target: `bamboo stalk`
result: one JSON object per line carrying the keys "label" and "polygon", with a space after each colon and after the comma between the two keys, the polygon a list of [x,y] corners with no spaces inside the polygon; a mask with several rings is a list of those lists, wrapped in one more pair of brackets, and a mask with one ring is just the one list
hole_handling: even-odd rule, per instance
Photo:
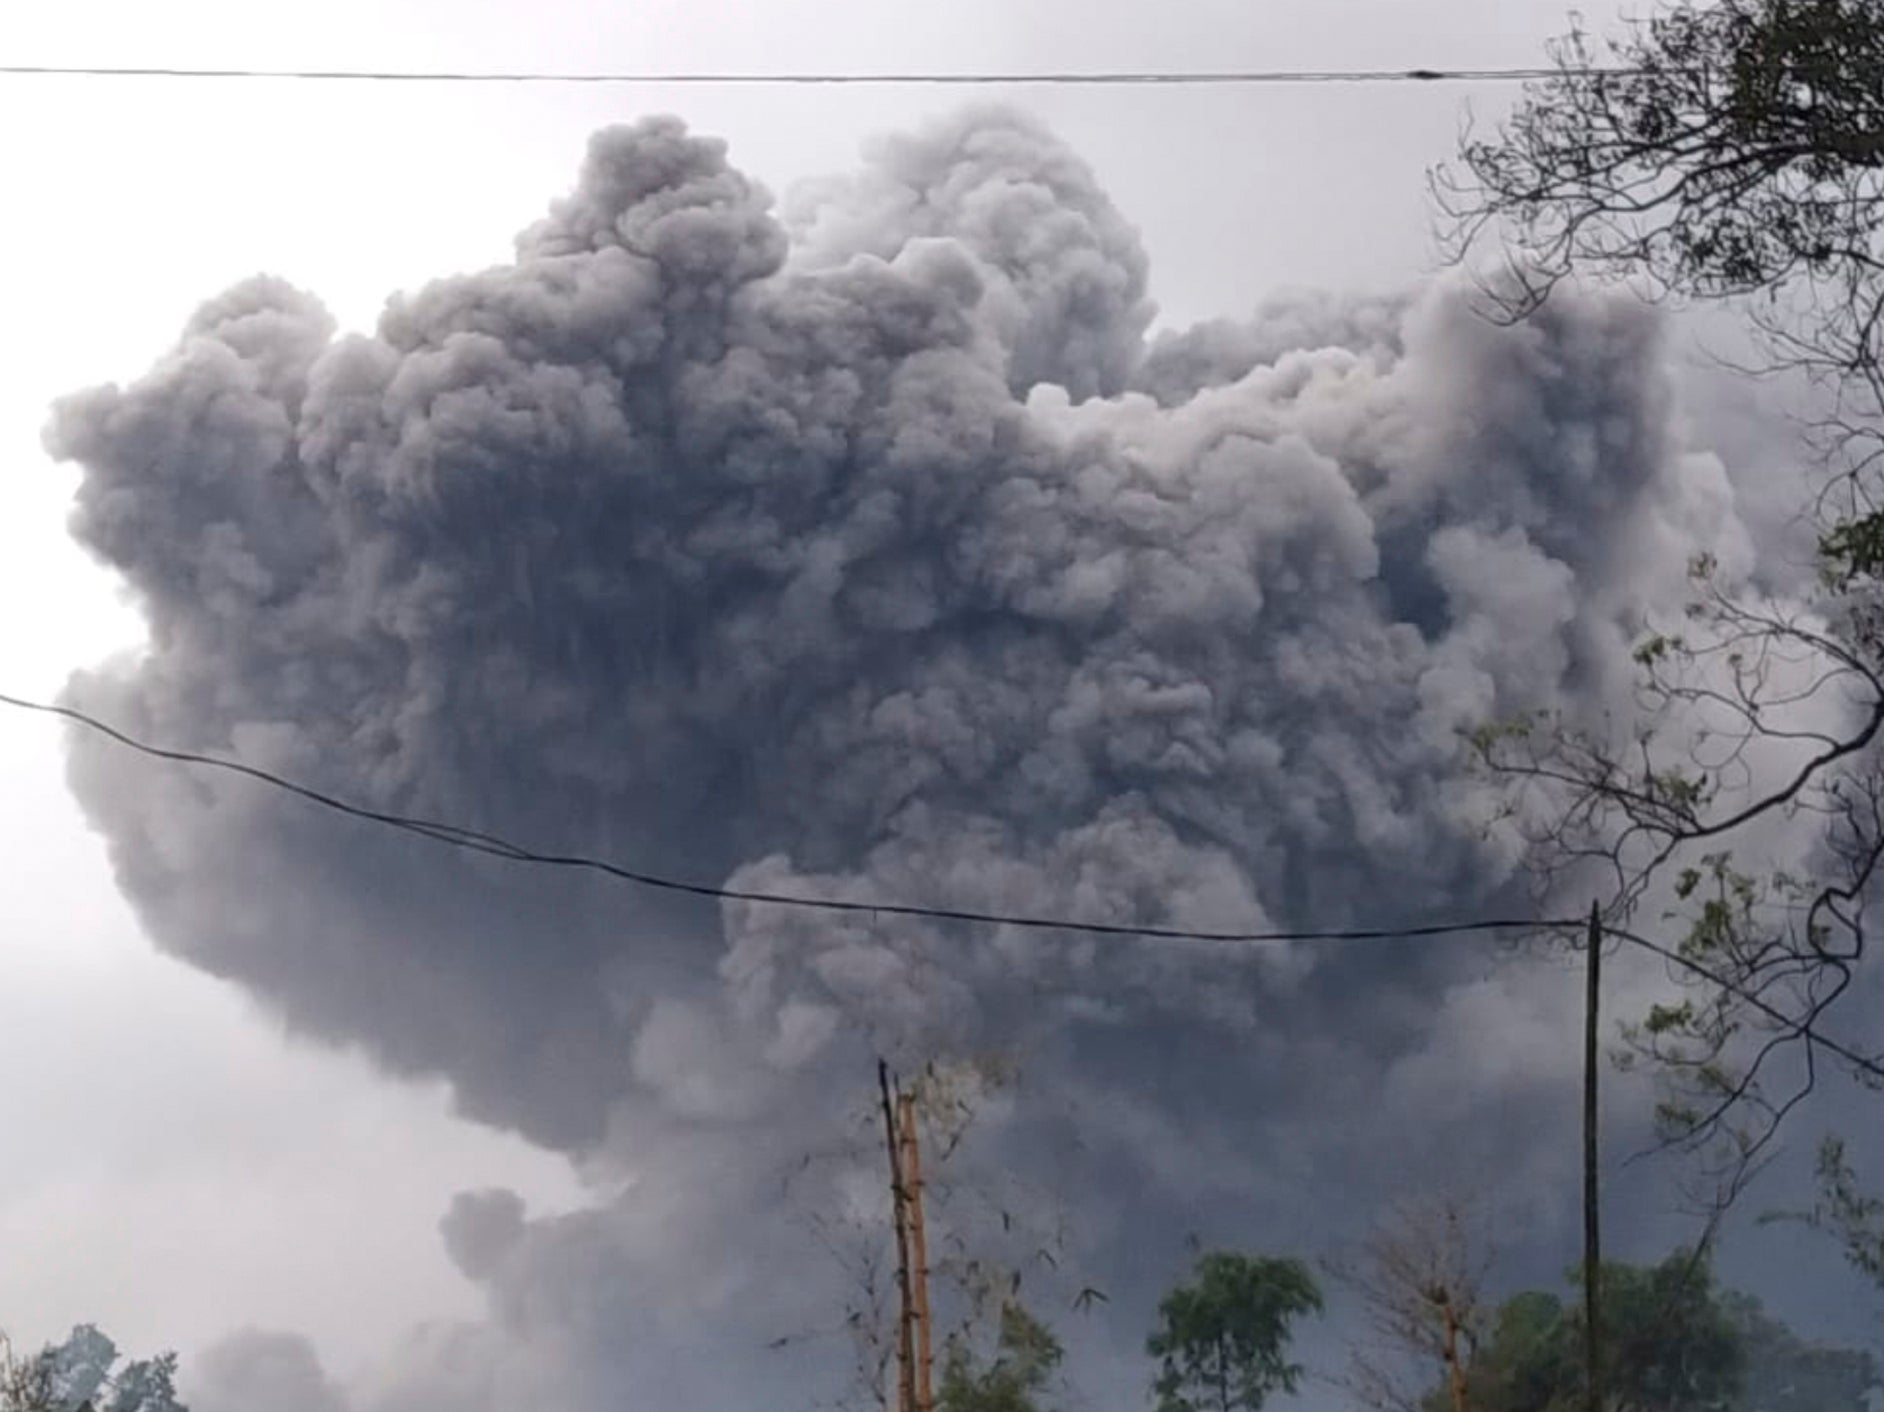
{"label": "bamboo stalk", "polygon": [[914,1312],[911,1281],[908,1218],[896,1109],[887,1063],[879,1060],[879,1085],[891,1176],[892,1211],[898,1262],[897,1280],[900,1303],[898,1325],[898,1412],[918,1412],[912,1331]]}
{"label": "bamboo stalk", "polygon": [[914,1096],[902,1093],[899,1105],[900,1128],[904,1144],[903,1178],[905,1186],[906,1221],[909,1234],[915,1337],[915,1386],[917,1412],[933,1412],[932,1316],[929,1301],[929,1275],[923,1202],[923,1183],[919,1144],[919,1133]]}

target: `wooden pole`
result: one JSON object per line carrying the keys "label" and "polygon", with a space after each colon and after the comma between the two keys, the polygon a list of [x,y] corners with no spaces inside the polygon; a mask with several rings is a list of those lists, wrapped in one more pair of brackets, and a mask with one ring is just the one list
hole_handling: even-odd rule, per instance
{"label": "wooden pole", "polygon": [[917,1412],[912,1332],[914,1315],[910,1268],[910,1253],[906,1198],[896,1110],[887,1063],[879,1060],[879,1085],[890,1166],[893,1222],[898,1262],[897,1279],[899,1299],[898,1336],[898,1412]]}
{"label": "wooden pole", "polygon": [[917,1412],[933,1412],[933,1389],[932,1322],[929,1301],[929,1278],[923,1200],[923,1183],[919,1142],[919,1132],[914,1095],[904,1093],[899,1099],[899,1126],[904,1145],[903,1174],[910,1250],[915,1332],[915,1388]]}
{"label": "wooden pole", "polygon": [[1601,1265],[1598,1147],[1598,1083],[1600,992],[1602,936],[1598,906],[1593,901],[1589,921],[1586,966],[1586,1006],[1584,1035],[1583,1146],[1583,1224],[1586,1402],[1587,1412],[1602,1412],[1600,1299]]}

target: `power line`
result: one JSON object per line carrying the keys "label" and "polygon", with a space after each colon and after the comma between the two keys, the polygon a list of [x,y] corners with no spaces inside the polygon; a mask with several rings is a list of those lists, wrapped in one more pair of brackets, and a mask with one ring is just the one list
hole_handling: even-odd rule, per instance
{"label": "power line", "polygon": [[650,873],[593,856],[537,850],[483,831],[358,805],[238,760],[149,744],[79,709],[0,693],[0,704],[63,718],[149,757],[231,773],[286,792],[323,808],[456,847],[520,863],[596,872],[643,887],[718,900],[844,913],[902,917],[1160,940],[1242,944],[1406,940],[1495,931],[1540,930],[1582,926],[1580,919],[1485,918],[1402,927],[1257,931],[1217,931],[1102,922],[904,903],[806,896],[720,886]]}
{"label": "power line", "polygon": [[[1404,927],[1233,932],[1112,923],[891,902],[872,902],[724,887],[649,873],[590,856],[539,851],[482,831],[358,805],[242,761],[149,744],[77,708],[0,693],[0,705],[62,718],[154,759],[223,771],[281,790],[322,808],[455,847],[520,863],[595,872],[643,887],[711,899],[830,912],[1008,926],[1026,930],[1063,931],[1139,939],[1234,944],[1267,944],[1412,940],[1500,931],[1558,931],[1585,927],[1588,919],[1479,918]],[[1604,923],[1604,934],[1656,957],[1733,995],[1809,1044],[1816,1045],[1875,1078],[1884,1080],[1884,1063],[1818,1031],[1809,1018],[1794,1017],[1710,967],[1682,953],[1612,923]]]}
{"label": "power line", "polygon": [[616,71],[345,69],[140,65],[120,66],[0,63],[0,77],[140,78],[182,80],[285,80],[329,82],[544,85],[832,86],[1067,86],[1090,87],[1153,86],[1178,87],[1335,84],[1370,85],[1401,83],[1499,83],[1540,81],[1572,73],[1594,77],[1637,76],[1645,71],[1629,67],[1572,69],[1533,67],[1286,70],[1087,71],[867,72]]}

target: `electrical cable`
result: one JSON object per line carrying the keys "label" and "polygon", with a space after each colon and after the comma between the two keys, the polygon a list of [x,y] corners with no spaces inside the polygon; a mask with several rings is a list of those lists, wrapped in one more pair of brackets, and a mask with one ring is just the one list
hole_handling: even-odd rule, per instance
{"label": "electrical cable", "polygon": [[1637,76],[1645,71],[1630,67],[1567,69],[1550,67],[1268,70],[969,72],[880,71],[870,72],[611,71],[347,69],[142,65],[105,65],[0,63],[0,76],[209,80],[225,79],[464,84],[552,85],[829,86],[1166,86],[1173,87],[1340,84],[1533,82],[1575,73],[1598,77]]}
{"label": "electrical cable", "polygon": [[66,719],[144,755],[171,762],[221,770],[282,790],[323,808],[457,847],[521,863],[596,872],[643,887],[716,900],[836,912],[1160,940],[1236,944],[1408,940],[1493,931],[1546,930],[1586,925],[1582,919],[1484,918],[1401,927],[1256,931],[1218,931],[1094,921],[915,904],[806,896],[721,886],[654,874],[588,855],[541,851],[483,831],[359,805],[238,760],[149,744],[79,709],[0,693],[0,704]]}
{"label": "electrical cable", "polygon": [[[1587,925],[1587,918],[1478,918],[1400,927],[1250,931],[1218,931],[1094,921],[894,902],[874,902],[726,887],[651,873],[587,855],[540,851],[483,831],[359,805],[242,761],[150,744],[78,708],[0,693],[0,705],[61,718],[152,758],[231,773],[291,794],[325,809],[460,848],[519,863],[595,872],[642,887],[714,900],[873,916],[888,916],[1152,940],[1231,944],[1268,944],[1416,940],[1490,932],[1579,930]],[[1792,1017],[1712,968],[1641,935],[1605,922],[1603,936],[1632,946],[1700,978],[1753,1007],[1810,1044],[1815,1044],[1875,1078],[1884,1079],[1884,1063],[1820,1032],[1809,1020]]]}

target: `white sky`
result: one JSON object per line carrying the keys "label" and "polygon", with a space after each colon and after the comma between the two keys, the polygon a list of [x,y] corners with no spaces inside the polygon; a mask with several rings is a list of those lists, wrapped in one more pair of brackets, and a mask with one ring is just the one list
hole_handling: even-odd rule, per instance
{"label": "white sky", "polygon": [[[503,1183],[552,1208],[579,1198],[557,1160],[449,1117],[443,1092],[386,1081],[354,1058],[296,1047],[233,992],[153,953],[114,892],[100,847],[65,796],[54,724],[0,713],[0,956],[0,1326],[29,1343],[94,1319],[129,1349],[196,1348],[246,1322],[304,1330],[342,1377],[418,1318],[470,1310],[470,1288],[446,1264],[433,1227],[454,1190]],[[506,256],[511,235],[570,183],[587,132],[604,122],[666,109],[731,139],[735,161],[772,185],[849,166],[861,140],[962,100],[943,90],[628,90],[0,79],[8,219],[0,229],[6,295],[0,378],[0,690],[50,698],[70,671],[136,640],[137,625],[62,530],[73,475],[46,462],[37,439],[48,401],[62,391],[139,372],[201,299],[257,269],[282,274],[320,293],[347,324],[367,323],[389,290]],[[692,0],[595,6],[572,0],[341,0],[295,8],[226,0],[70,0],[3,7],[0,54],[17,63],[713,69],[1476,66],[1538,63],[1542,38],[1564,27],[1564,6],[1535,0],[1179,0],[1164,4],[1054,0],[827,0],[819,5]],[[1392,89],[1025,91],[1007,96],[1043,114],[1084,153],[1151,248],[1155,290],[1171,321],[1242,312],[1278,285],[1390,288],[1430,265],[1424,168],[1449,154],[1465,90],[1406,84]],[[1491,110],[1511,95],[1492,88],[1476,95]]]}

